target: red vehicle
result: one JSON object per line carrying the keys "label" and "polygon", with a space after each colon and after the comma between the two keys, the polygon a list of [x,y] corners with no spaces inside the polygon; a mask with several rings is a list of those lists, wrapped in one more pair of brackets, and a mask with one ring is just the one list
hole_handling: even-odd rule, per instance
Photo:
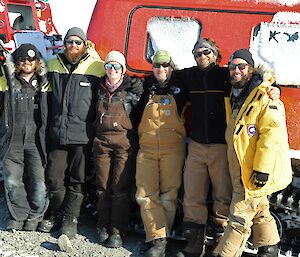
{"label": "red vehicle", "polygon": [[[274,61],[287,62],[282,70],[276,70],[277,76],[289,72],[288,64],[291,64],[300,58],[300,30],[300,1],[289,6],[278,3],[281,1],[233,0],[150,0],[120,0],[116,1],[102,0],[96,3],[88,31],[88,38],[95,43],[98,53],[104,58],[110,50],[115,49],[125,54],[129,72],[141,75],[148,73],[151,69],[151,58],[156,49],[165,49],[170,51],[176,64],[181,68],[196,65],[191,52],[193,45],[199,36],[213,38],[221,48],[222,57],[221,65],[226,65],[230,55],[238,48],[249,47],[255,57],[260,50],[261,39],[257,37],[261,31],[266,34],[264,27],[269,26],[269,33],[275,33],[268,35],[271,39],[270,43],[285,39],[283,24],[286,24],[286,33],[289,33],[295,46],[291,48],[284,44],[277,49],[286,53],[283,48],[291,50],[285,56],[285,60],[272,60],[272,54],[265,59],[272,65]],[[290,76],[299,76],[291,82],[281,79],[282,89],[281,97],[286,106],[288,127],[291,152],[291,158],[300,159],[300,120],[297,116],[300,112],[300,76],[294,71]],[[264,59],[258,56],[256,59]],[[271,23],[274,19],[278,21]],[[266,49],[271,48],[266,45]],[[281,14],[277,12],[286,12]]]}
{"label": "red vehicle", "polygon": [[12,51],[22,43],[31,43],[35,45],[41,53],[44,58],[47,59],[57,52],[57,51],[62,45],[62,40],[55,27],[52,21],[51,9],[47,1],[39,0],[0,0],[0,38],[5,44],[6,48],[10,51]]}
{"label": "red vehicle", "polygon": [[196,64],[191,52],[196,41],[200,37],[208,37],[214,39],[221,48],[222,59],[221,64],[226,66],[231,53],[240,48],[250,48],[256,63],[266,62],[274,69],[278,82],[281,86],[281,98],[285,104],[287,116],[290,150],[294,172],[293,183],[285,191],[271,197],[271,202],[277,217],[279,228],[282,233],[282,243],[293,249],[289,254],[300,254],[300,219],[299,215],[300,205],[300,80],[299,70],[300,50],[300,1],[268,0],[117,0],[98,0],[95,6],[88,30],[88,38],[95,43],[98,52],[103,59],[110,50],[118,50],[123,52],[126,58],[128,72],[141,76],[151,72],[151,59],[155,51],[159,49],[168,50],[172,55],[174,62],[181,68],[193,66]]}

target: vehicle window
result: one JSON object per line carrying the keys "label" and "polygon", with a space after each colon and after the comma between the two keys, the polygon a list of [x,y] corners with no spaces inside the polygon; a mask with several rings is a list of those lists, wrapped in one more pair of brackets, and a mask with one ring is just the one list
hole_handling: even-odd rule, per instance
{"label": "vehicle window", "polygon": [[32,13],[32,9],[30,6],[26,6],[18,5],[8,4],[8,13],[10,24],[11,27],[16,30],[34,30],[34,21]]}
{"label": "vehicle window", "polygon": [[276,82],[282,85],[300,85],[300,81],[298,64],[300,57],[300,39],[299,37],[300,25],[296,24],[284,23],[284,21],[278,22],[272,22],[268,23],[264,22],[253,28],[250,46],[250,50],[255,61],[256,66],[263,64],[268,66],[275,72]]}
{"label": "vehicle window", "polygon": [[157,50],[166,50],[170,52],[173,58],[174,63],[176,64],[179,69],[190,67],[195,65],[195,61],[192,53],[193,47],[195,43],[199,37],[201,32],[201,24],[197,20],[193,19],[186,18],[158,17],[152,17],[147,24],[147,30],[148,36],[146,58],[151,63],[152,58],[154,54]]}

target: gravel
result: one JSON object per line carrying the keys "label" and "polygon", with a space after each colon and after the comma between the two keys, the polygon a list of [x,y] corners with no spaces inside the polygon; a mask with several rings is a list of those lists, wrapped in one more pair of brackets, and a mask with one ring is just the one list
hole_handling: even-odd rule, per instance
{"label": "gravel", "polygon": [[[64,237],[59,238],[58,232],[54,232],[50,234],[38,232],[29,232],[17,231],[9,232],[5,231],[6,224],[9,218],[9,214],[7,208],[2,183],[0,190],[0,257],[37,257],[41,256],[46,257],[68,257],[66,256],[79,257],[83,256],[86,257],[125,257],[130,256],[134,257],[141,256],[139,249],[143,241],[144,236],[130,231],[124,242],[124,247],[117,249],[110,249],[98,244],[97,242],[96,223],[92,216],[86,215],[81,218],[79,224],[79,232],[75,239],[69,241]],[[59,242],[63,249],[60,249],[58,243]]]}

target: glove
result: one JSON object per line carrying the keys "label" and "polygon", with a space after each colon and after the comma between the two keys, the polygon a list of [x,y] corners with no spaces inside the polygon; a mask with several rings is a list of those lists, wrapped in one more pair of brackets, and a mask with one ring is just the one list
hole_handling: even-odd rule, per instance
{"label": "glove", "polygon": [[132,93],[133,93],[139,96],[143,93],[143,84],[142,80],[138,77],[134,76],[133,78],[132,76],[131,83]]}
{"label": "glove", "polygon": [[258,188],[260,188],[264,186],[267,182],[268,180],[268,176],[270,176],[266,173],[259,172],[257,171],[253,171],[252,175],[251,176],[251,180],[254,185]]}

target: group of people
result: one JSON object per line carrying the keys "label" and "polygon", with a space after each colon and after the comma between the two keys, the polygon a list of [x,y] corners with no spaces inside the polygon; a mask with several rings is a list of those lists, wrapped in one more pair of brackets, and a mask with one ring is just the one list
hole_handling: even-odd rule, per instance
{"label": "group of people", "polygon": [[[203,251],[207,225],[209,220],[215,244],[205,248],[205,256],[235,257],[241,255],[252,229],[254,247],[258,248],[258,257],[277,256],[279,238],[275,221],[269,211],[268,195],[284,188],[291,182],[292,173],[289,157],[284,105],[279,99],[280,91],[276,85],[272,73],[255,67],[253,58],[248,49],[239,49],[232,54],[227,67],[220,67],[221,54],[216,42],[207,38],[200,38],[196,43],[192,52],[197,63],[194,67],[178,70],[169,52],[159,49],[152,58],[152,74],[142,79],[126,74],[126,58],[118,51],[111,51],[106,57],[104,62],[98,58],[92,44],[80,28],[72,27],[64,37],[64,50],[46,63],[47,73],[42,70],[44,66],[38,50],[32,44],[24,44],[14,51],[15,75],[14,99],[8,99],[7,84],[1,79],[0,105],[4,106],[7,100],[14,101],[15,128],[12,141],[4,162],[4,182],[10,217],[7,230],[36,230],[47,232],[58,229],[70,238],[74,238],[77,233],[78,218],[83,200],[86,174],[92,153],[94,165],[98,215],[97,230],[99,243],[114,248],[122,246],[131,215],[131,190],[136,185],[136,200],[139,206],[147,241],[142,253],[148,257],[165,256],[167,241],[174,222],[177,206],[178,192],[182,184],[184,189],[184,216],[182,228],[187,245],[176,256],[199,257]],[[3,109],[0,107],[0,136],[7,131]],[[186,106],[190,110],[187,121],[190,141],[187,148],[186,132],[184,121]],[[212,208],[207,208],[207,200],[210,193],[213,201]]]}

